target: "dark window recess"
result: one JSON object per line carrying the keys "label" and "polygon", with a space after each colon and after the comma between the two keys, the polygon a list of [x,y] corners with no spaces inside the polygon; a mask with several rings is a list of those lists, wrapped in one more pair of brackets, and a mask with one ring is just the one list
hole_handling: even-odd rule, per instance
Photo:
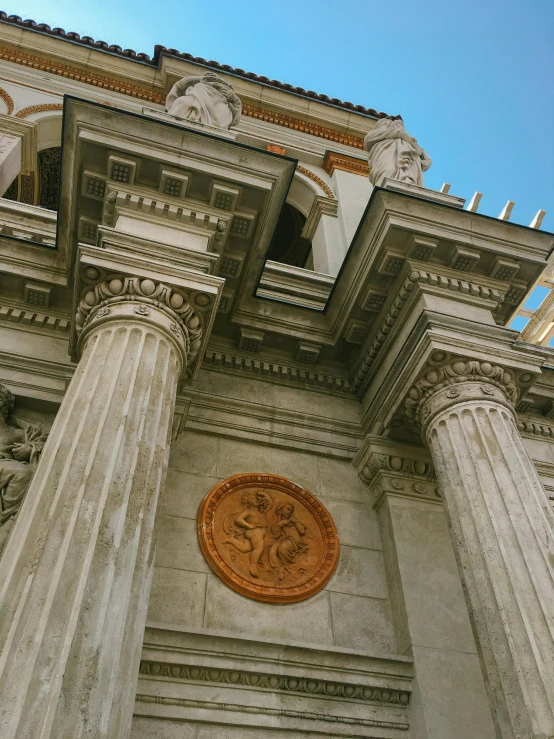
{"label": "dark window recess", "polygon": [[289,203],[285,203],[280,215],[268,253],[267,258],[272,261],[299,267],[304,267],[311,251],[311,242],[301,236],[306,220],[305,216],[297,209]]}
{"label": "dark window recess", "polygon": [[8,188],[3,196],[3,198],[15,201],[19,200],[18,199],[18,178],[17,176]]}
{"label": "dark window recess", "polygon": [[39,191],[38,205],[51,210],[57,210],[59,194],[61,170],[61,147],[53,147],[38,152],[38,169]]}

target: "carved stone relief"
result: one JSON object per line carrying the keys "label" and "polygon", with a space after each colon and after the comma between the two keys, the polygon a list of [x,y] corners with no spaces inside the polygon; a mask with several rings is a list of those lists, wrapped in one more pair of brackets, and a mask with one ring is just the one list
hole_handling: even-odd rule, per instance
{"label": "carved stone relief", "polygon": [[12,415],[15,400],[13,395],[5,386],[0,384],[0,553],[2,552],[27,492],[46,439],[46,435],[39,426],[16,418]]}
{"label": "carved stone relief", "polygon": [[275,475],[253,473],[233,476],[214,487],[201,504],[198,519],[198,533],[201,548],[209,564],[217,575],[234,590],[253,599],[277,603],[297,602],[314,595],[329,581],[337,566],[340,546],[334,522],[325,507],[310,493],[289,480]]}

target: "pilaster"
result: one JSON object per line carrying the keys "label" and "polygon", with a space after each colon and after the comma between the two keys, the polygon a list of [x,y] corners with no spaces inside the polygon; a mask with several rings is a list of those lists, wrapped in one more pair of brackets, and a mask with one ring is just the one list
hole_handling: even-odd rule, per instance
{"label": "pilaster", "polygon": [[410,731],[415,739],[456,736],[462,739],[492,739],[495,735],[474,641],[443,510],[442,500],[429,454],[422,448],[368,436],[355,461],[361,478],[369,485],[380,521],[389,589],[399,652],[414,659],[414,678],[412,688]]}
{"label": "pilaster", "polygon": [[0,197],[2,197],[13,181],[22,170],[27,172],[36,170],[37,144],[37,124],[7,115],[0,115]]}

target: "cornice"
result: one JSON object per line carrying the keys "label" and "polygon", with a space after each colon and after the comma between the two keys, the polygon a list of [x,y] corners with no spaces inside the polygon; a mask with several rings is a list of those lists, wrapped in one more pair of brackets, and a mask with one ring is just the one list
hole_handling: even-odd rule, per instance
{"label": "cornice", "polygon": [[287,92],[297,96],[310,99],[328,105],[344,109],[360,115],[376,118],[384,118],[389,117],[387,113],[379,112],[372,108],[367,108],[311,91],[249,72],[213,61],[198,57],[159,45],[155,45],[153,58],[142,52],[138,53],[131,49],[123,49],[117,45],[110,45],[103,41],[97,41],[88,36],[81,37],[78,33],[66,31],[60,28],[52,28],[44,23],[38,23],[30,19],[23,20],[21,17],[0,11],[0,22],[12,26],[23,28],[29,31],[56,38],[63,41],[90,48],[101,53],[105,53],[135,62],[146,64],[153,67],[159,67],[161,58],[166,56],[185,60],[194,64],[219,70],[247,80],[252,81]]}
{"label": "cornice", "polygon": [[[245,116],[260,120],[328,140],[363,150],[363,138],[350,135],[331,128],[326,127],[291,116],[260,107],[250,103],[243,102],[242,112]],[[334,197],[333,193],[328,197]]]}
{"label": "cornice", "polygon": [[533,417],[523,417],[518,414],[518,427],[521,434],[526,437],[540,437],[552,440],[554,440],[554,424],[551,424],[541,419]]}
{"label": "cornice", "polygon": [[254,375],[274,381],[281,380],[289,383],[306,385],[321,389],[338,391],[342,394],[346,393],[351,394],[351,388],[348,378],[322,368],[315,369],[301,368],[280,360],[264,359],[257,355],[249,356],[232,349],[219,350],[215,349],[207,349],[203,363],[225,370]]}
{"label": "cornice", "polygon": [[369,166],[367,161],[354,157],[343,154],[339,154],[332,151],[327,151],[324,158],[323,167],[327,173],[331,176],[335,170],[338,170],[367,177],[369,174]]}
{"label": "cornice", "polygon": [[425,285],[438,289],[458,293],[462,296],[473,296],[477,298],[491,301],[495,305],[501,304],[505,296],[500,290],[475,282],[470,282],[461,278],[446,276],[422,269],[411,269],[402,283],[395,298],[377,328],[369,339],[369,344],[364,348],[351,379],[353,389],[358,390],[366,378],[381,349],[391,332],[411,294],[417,285]]}
{"label": "cornice", "polygon": [[0,305],[0,320],[4,320],[17,325],[22,328],[32,327],[39,330],[53,331],[65,335],[69,335],[70,323],[70,319],[49,314],[35,309],[30,309],[9,305]]}
{"label": "cornice", "polygon": [[[117,78],[95,72],[73,65],[56,61],[0,45],[0,60],[6,61],[59,76],[96,87],[162,106],[166,103],[164,91],[158,91]],[[363,138],[347,134],[338,130],[265,108],[255,104],[243,101],[242,115],[330,141],[363,150]],[[61,106],[54,104],[45,104],[45,106],[31,106],[16,113],[16,117],[24,117],[40,110],[61,110]],[[335,197],[331,193],[328,197]],[[9,112],[13,112],[13,106]],[[4,98],[9,106],[9,102]]]}
{"label": "cornice", "polygon": [[[249,705],[241,705],[234,703],[221,703],[181,698],[175,698],[137,694],[135,699],[139,703],[146,703],[186,708],[201,709],[208,711],[227,711],[250,714],[268,716],[283,717],[293,719],[330,722],[334,724],[347,724],[386,729],[395,729],[407,731],[409,727],[408,721],[386,721],[325,714],[324,712],[316,713],[304,711],[296,711],[279,708],[260,707]],[[347,739],[351,736],[353,739],[359,735],[344,735],[341,731],[341,735]]]}
{"label": "cornice", "polygon": [[97,87],[126,95],[153,103],[163,105],[165,101],[165,94],[121,80],[75,66],[55,61],[7,47],[0,46],[0,60],[6,61],[53,74]]}
{"label": "cornice", "polygon": [[[266,443],[284,448],[300,449],[344,459],[352,459],[358,451],[363,435],[358,421],[338,417],[334,414],[308,412],[309,400],[305,399],[305,406],[298,410],[283,408],[276,405],[229,397],[191,387],[183,386],[178,397],[181,402],[186,404],[187,413],[181,424],[181,430],[192,429],[239,439]],[[211,372],[206,366],[205,371]]]}

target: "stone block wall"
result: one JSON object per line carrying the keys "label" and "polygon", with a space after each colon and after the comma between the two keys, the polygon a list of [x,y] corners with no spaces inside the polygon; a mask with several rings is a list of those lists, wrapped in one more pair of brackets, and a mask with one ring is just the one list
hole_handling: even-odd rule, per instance
{"label": "stone block wall", "polygon": [[[365,487],[348,461],[205,433],[185,431],[172,447],[167,481],[158,512],[158,539],[148,621],[191,629],[204,629],[222,631],[239,636],[280,639],[354,649],[377,654],[393,653],[396,647],[384,568],[381,539],[377,517],[368,501]],[[232,475],[246,472],[264,472],[282,475],[307,488],[327,507],[335,521],[341,543],[340,563],[335,574],[324,590],[308,600],[295,604],[279,605],[260,603],[241,596],[230,589],[213,574],[200,551],[196,530],[196,520],[201,500],[216,483]]]}

